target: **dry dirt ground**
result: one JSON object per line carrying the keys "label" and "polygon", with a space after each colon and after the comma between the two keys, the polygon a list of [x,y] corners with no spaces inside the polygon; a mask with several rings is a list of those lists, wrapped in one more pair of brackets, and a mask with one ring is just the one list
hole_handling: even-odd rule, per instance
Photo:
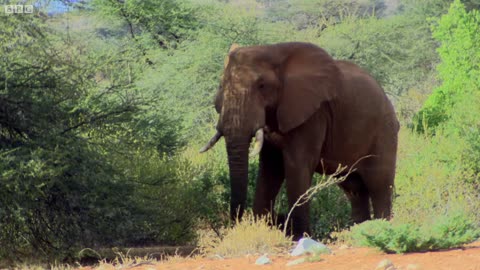
{"label": "dry dirt ground", "polygon": [[255,261],[259,256],[250,256],[242,258],[226,259],[179,259],[153,264],[143,264],[125,269],[146,270],[224,270],[242,270],[255,269],[274,270],[278,269],[307,270],[318,270],[322,269],[337,270],[375,270],[381,261],[386,259],[390,260],[393,264],[395,268],[379,268],[377,269],[401,270],[480,270],[480,240],[463,248],[441,251],[404,254],[385,254],[374,249],[368,248],[358,248],[332,247],[333,254],[329,255],[322,255],[323,260],[316,262],[306,262],[298,265],[290,266],[286,266],[287,262],[297,259],[286,255],[282,256],[271,257],[272,263],[268,265],[255,265]]}

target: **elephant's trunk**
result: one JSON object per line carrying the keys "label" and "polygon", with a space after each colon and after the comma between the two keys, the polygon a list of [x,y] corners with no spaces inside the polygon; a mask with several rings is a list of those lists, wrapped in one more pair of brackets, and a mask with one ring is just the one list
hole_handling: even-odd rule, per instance
{"label": "elephant's trunk", "polygon": [[[265,123],[264,109],[259,105],[259,101],[252,95],[251,86],[243,84],[243,81],[225,83],[219,120],[217,127],[217,133],[206,146],[203,150],[209,149],[218,139],[221,135],[225,138],[228,158],[231,188],[230,215],[233,220],[242,218],[246,203],[248,182],[248,168],[249,148],[252,137],[255,133],[257,143],[252,153],[253,155],[258,154],[261,150],[264,138],[263,128]],[[232,77],[238,77],[238,71],[232,71]]]}
{"label": "elephant's trunk", "polygon": [[246,137],[244,138],[235,138],[231,140],[227,140],[227,145],[226,143],[227,150],[229,167],[231,188],[230,215],[233,221],[242,217],[245,208],[248,184],[248,155],[250,138]]}

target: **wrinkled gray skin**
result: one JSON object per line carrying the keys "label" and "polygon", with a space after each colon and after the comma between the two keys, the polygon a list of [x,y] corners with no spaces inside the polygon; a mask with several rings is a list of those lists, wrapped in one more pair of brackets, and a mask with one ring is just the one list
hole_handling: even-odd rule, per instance
{"label": "wrinkled gray skin", "polygon": [[[390,218],[394,180],[399,125],[392,105],[379,85],[368,73],[352,63],[334,60],[322,49],[309,43],[283,43],[273,45],[244,47],[231,50],[228,57],[220,89],[216,97],[215,106],[219,116],[216,135],[201,151],[209,150],[222,135],[226,142],[231,184],[231,217],[241,216],[245,208],[247,190],[249,145],[253,136],[257,141],[254,152],[260,152],[260,163],[253,209],[256,215],[270,214],[282,182],[286,181],[287,194],[290,207],[311,185],[313,173],[333,174],[340,164],[352,167],[355,163],[355,172],[349,175],[345,181],[339,184],[351,202],[353,222],[359,223],[372,217],[368,206],[371,200],[374,218]],[[293,210],[291,223],[294,239],[298,239],[305,233],[310,233],[309,216],[309,207],[308,203]]]}

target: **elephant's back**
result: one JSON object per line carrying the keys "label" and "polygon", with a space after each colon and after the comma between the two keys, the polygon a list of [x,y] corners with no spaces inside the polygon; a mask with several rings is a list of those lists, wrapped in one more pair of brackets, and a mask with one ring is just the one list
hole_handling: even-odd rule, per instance
{"label": "elephant's back", "polygon": [[366,71],[354,63],[342,60],[336,60],[336,63],[340,70],[343,78],[342,82],[343,86],[340,94],[341,98],[340,102],[350,103],[345,105],[367,109],[373,113],[383,115],[391,113],[395,114],[393,107],[384,90],[378,82]]}

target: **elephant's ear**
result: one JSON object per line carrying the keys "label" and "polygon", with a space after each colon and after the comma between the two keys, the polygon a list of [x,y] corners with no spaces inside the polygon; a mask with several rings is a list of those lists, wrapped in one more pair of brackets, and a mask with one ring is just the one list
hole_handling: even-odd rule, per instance
{"label": "elephant's ear", "polygon": [[215,96],[215,102],[214,100],[215,109],[217,113],[220,113],[223,105],[223,89],[221,84],[220,84],[217,90],[217,92]]}
{"label": "elephant's ear", "polygon": [[[215,97],[215,108],[218,114],[219,113],[220,113],[223,102],[223,88],[222,84],[224,80],[224,74],[222,76],[221,84],[220,84]],[[225,73],[225,70],[228,65],[230,57],[230,53],[236,49],[240,47],[237,43],[233,43],[230,48],[228,53],[224,60],[224,71]]]}
{"label": "elephant's ear", "polygon": [[283,78],[283,91],[281,92],[277,110],[277,117],[280,131],[285,133],[299,126],[315,113],[324,102],[334,99],[336,97],[341,86],[341,77],[340,72],[333,59],[324,50],[317,47],[309,47],[307,48],[299,48],[288,57],[285,62],[282,74]]}

